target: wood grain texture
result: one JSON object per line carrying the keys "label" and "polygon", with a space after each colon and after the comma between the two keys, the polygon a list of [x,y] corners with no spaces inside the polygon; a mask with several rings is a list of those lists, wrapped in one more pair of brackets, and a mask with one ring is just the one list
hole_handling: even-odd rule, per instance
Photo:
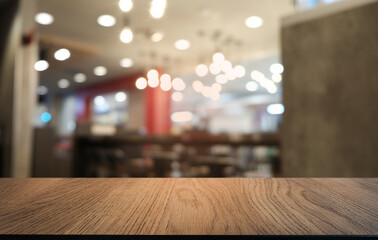
{"label": "wood grain texture", "polygon": [[126,179],[114,179],[0,179],[0,234],[152,234],[244,234],[295,235],[330,234],[365,235],[378,234],[378,179],[220,179]]}

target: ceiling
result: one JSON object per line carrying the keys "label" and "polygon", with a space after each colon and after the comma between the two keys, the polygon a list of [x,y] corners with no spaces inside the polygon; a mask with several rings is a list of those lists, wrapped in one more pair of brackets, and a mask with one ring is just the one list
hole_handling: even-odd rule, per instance
{"label": "ceiling", "polygon": [[[283,16],[294,13],[294,0],[168,0],[165,15],[160,19],[153,19],[148,12],[150,0],[133,0],[134,8],[128,13],[124,13],[119,9],[117,0],[39,0],[38,12],[48,12],[54,16],[54,23],[50,25],[38,25],[41,42],[41,46],[49,49],[50,68],[41,73],[41,83],[53,91],[69,91],[90,84],[144,71],[153,67],[160,67],[172,75],[190,76],[198,62],[210,63],[212,54],[217,50],[222,52],[232,62],[247,63],[268,57],[279,58],[279,48],[280,20]],[[129,44],[123,44],[119,39],[124,15],[129,15],[131,27],[134,32],[134,41]],[[63,47],[69,48],[72,57],[62,63],[52,59],[53,51]],[[97,24],[97,17],[104,14],[116,16],[117,22],[113,27],[106,28]],[[247,28],[244,23],[245,18],[253,15],[260,16],[264,21],[263,26],[257,29]],[[179,39],[188,39],[191,43],[191,47],[186,51],[177,50],[174,46],[174,42]],[[103,77],[93,75],[93,68],[100,65],[107,67],[109,73]],[[128,69],[120,67],[119,62],[124,57],[133,58],[134,66]],[[63,78],[70,80],[71,84],[70,88],[63,90],[59,90],[56,84],[58,80]],[[152,42],[148,36],[155,31],[163,32],[164,36],[163,40],[157,43]],[[88,80],[84,83],[75,83],[72,76],[78,72],[86,73]],[[239,87],[231,87],[229,91],[234,91]],[[188,78],[183,81],[193,81]],[[247,69],[247,76],[251,69]]]}

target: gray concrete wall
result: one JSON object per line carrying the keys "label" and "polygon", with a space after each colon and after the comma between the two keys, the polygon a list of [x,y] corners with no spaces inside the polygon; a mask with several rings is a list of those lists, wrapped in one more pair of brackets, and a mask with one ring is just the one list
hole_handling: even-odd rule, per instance
{"label": "gray concrete wall", "polygon": [[283,84],[283,100],[285,107],[282,129],[282,164],[283,176],[290,177],[378,177],[378,5],[377,1],[370,1],[370,3],[321,16],[297,22],[290,20],[290,24],[284,24],[282,31],[283,64],[285,68]]}

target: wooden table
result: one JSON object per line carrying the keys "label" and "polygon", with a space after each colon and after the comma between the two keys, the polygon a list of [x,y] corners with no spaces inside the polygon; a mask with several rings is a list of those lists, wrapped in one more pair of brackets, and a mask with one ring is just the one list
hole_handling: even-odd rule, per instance
{"label": "wooden table", "polygon": [[378,235],[378,179],[265,179],[136,179],[114,179],[0,179],[0,234],[102,234],[117,235],[140,234],[223,234],[232,235],[236,234],[251,235],[257,234],[278,235],[338,235],[342,234],[353,235]]}

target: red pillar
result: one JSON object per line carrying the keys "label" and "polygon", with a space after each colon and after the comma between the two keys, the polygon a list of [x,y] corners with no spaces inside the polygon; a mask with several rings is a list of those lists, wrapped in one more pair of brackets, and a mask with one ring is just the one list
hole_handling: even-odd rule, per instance
{"label": "red pillar", "polygon": [[90,97],[88,96],[79,96],[77,97],[75,113],[76,113],[76,120],[79,122],[89,122],[90,120]]}
{"label": "red pillar", "polygon": [[143,91],[146,91],[145,96],[145,123],[148,134],[161,135],[170,134],[171,124],[170,114],[171,114],[171,91],[165,92],[160,87],[152,88],[148,87]]}

